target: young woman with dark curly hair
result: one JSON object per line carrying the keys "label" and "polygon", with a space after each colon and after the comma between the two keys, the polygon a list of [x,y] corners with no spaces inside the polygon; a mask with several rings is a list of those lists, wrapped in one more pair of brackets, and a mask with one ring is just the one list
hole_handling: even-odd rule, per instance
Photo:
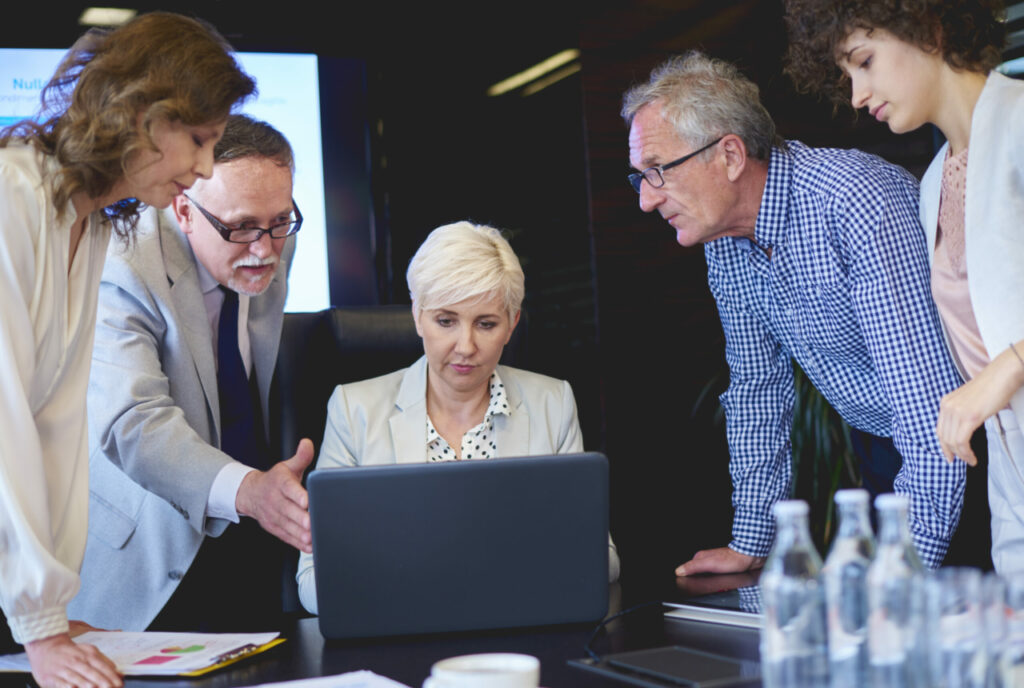
{"label": "young woman with dark curly hair", "polygon": [[150,13],[110,32],[91,31],[75,44],[45,88],[40,117],[0,130],[0,396],[0,606],[14,641],[24,645],[36,680],[42,688],[85,686],[108,688],[122,683],[115,666],[94,647],[76,644],[70,638],[66,606],[79,587],[78,571],[84,554],[89,496],[86,401],[100,278],[112,229],[130,240],[141,204],[164,208],[194,181],[211,175],[214,149],[234,105],[255,91],[255,83],[239,68],[223,38],[210,27],[192,19],[168,13]]}
{"label": "young woman with dark curly hair", "polygon": [[921,217],[932,257],[932,291],[954,356],[967,383],[941,400],[937,431],[945,456],[977,463],[968,443],[974,430],[985,423],[989,448],[989,498],[992,515],[993,562],[1000,573],[1024,568],[1024,444],[1019,423],[1024,420],[1024,83],[993,71],[999,62],[1006,29],[1000,19],[1003,3],[992,0],[830,0],[786,0],[790,45],[788,71],[800,87],[837,97],[845,89],[855,108],[863,108],[898,134],[932,122],[948,139],[932,163],[921,184]]}

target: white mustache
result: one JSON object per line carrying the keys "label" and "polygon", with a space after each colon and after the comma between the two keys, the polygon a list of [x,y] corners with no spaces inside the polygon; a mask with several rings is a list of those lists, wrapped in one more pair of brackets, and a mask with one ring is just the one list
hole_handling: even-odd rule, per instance
{"label": "white mustache", "polygon": [[274,255],[269,256],[265,258],[261,258],[252,254],[247,254],[232,263],[232,268],[234,269],[240,267],[258,267],[266,265],[276,265],[278,261],[278,257]]}

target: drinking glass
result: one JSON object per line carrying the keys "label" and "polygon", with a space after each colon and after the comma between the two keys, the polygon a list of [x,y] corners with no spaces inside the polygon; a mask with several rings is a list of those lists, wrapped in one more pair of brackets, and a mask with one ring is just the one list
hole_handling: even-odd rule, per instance
{"label": "drinking glass", "polygon": [[982,602],[982,575],[980,569],[961,567],[942,568],[925,578],[925,610],[928,664],[931,684],[937,688],[985,688],[986,675],[985,627]]}

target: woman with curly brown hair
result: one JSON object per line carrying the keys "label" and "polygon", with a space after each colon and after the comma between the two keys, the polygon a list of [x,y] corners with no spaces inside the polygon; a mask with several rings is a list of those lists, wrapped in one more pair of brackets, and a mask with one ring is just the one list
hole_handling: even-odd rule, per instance
{"label": "woman with curly brown hair", "polygon": [[130,240],[141,204],[164,208],[194,181],[211,175],[213,149],[235,104],[254,92],[256,84],[239,68],[223,38],[206,24],[174,14],[151,12],[111,32],[90,31],[73,46],[44,90],[39,119],[20,122],[0,133],[0,361],[0,605],[15,642],[24,644],[35,677],[40,686],[117,686],[122,682],[113,664],[93,647],[76,645],[70,640],[66,606],[79,587],[78,569],[84,553],[89,498],[86,399],[100,279],[111,230]]}
{"label": "woman with curly brown hair", "polygon": [[941,400],[937,432],[947,460],[958,456],[972,465],[977,461],[968,443],[974,430],[985,423],[989,449],[989,498],[992,515],[993,562],[1000,573],[1024,569],[1024,444],[1019,423],[1024,419],[1024,120],[1024,84],[993,71],[1000,61],[1005,29],[1000,17],[1003,3],[990,0],[878,0],[847,1],[786,0],[790,45],[788,71],[799,86],[838,97],[845,90],[855,108],[863,108],[898,134],[932,122],[948,140],[934,159],[921,184],[921,217],[932,258],[932,292],[946,330],[947,341],[967,383]]}

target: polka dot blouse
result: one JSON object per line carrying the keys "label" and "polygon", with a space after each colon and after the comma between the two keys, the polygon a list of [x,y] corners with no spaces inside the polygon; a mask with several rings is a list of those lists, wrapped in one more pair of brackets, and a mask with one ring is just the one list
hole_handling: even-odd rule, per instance
{"label": "polka dot blouse", "polygon": [[[461,444],[461,459],[489,459],[495,457],[497,450],[494,423],[494,415],[509,415],[508,401],[504,386],[496,370],[489,379],[490,401],[482,422],[464,434]],[[427,439],[427,460],[431,462],[457,460],[456,454],[445,439],[437,432],[428,414],[426,419]]]}

